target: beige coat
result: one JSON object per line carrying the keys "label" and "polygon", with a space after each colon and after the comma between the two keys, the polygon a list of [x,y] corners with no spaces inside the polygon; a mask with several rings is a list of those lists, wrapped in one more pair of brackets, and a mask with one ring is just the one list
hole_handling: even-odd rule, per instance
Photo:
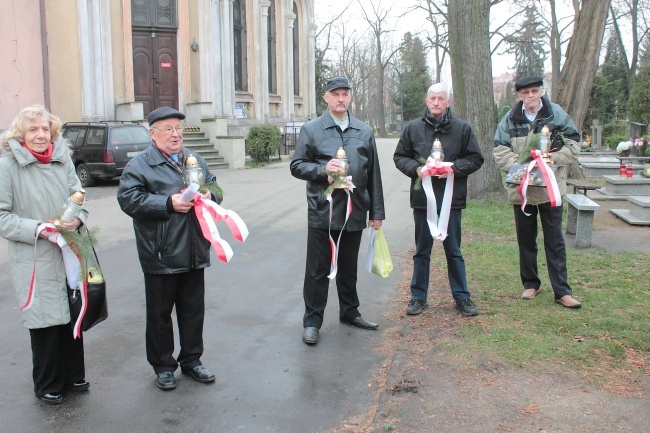
{"label": "beige coat", "polygon": [[[8,240],[8,254],[18,306],[22,305],[26,302],[33,268],[35,235],[37,226],[57,216],[70,195],[82,188],[64,140],[60,139],[54,143],[52,156],[50,164],[40,164],[17,140],[11,139],[0,143],[0,235]],[[30,329],[42,328],[69,323],[70,319],[66,288],[66,276],[61,251],[57,245],[47,240],[39,239],[36,243],[36,282],[33,305],[20,313],[23,326]],[[85,223],[86,215],[85,210],[79,218]]]}

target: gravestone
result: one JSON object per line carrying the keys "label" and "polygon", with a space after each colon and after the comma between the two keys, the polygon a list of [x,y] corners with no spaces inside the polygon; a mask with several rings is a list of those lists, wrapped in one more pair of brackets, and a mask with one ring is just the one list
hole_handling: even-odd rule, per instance
{"label": "gravestone", "polygon": [[644,124],[636,122],[630,122],[630,135],[633,139],[642,137],[646,134],[647,128],[648,127]]}
{"label": "gravestone", "polygon": [[599,123],[599,119],[593,119],[591,129],[591,144],[592,148],[596,148],[597,149],[602,147],[602,128]]}

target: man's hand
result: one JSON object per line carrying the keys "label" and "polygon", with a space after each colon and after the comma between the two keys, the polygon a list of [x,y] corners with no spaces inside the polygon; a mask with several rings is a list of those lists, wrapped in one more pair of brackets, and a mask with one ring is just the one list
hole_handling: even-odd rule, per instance
{"label": "man's hand", "polygon": [[372,227],[374,230],[378,230],[382,225],[382,220],[369,220],[368,225],[368,227]]}
{"label": "man's hand", "polygon": [[180,196],[180,194],[175,194],[171,196],[172,201],[172,205],[174,212],[181,213],[185,213],[189,212],[190,209],[193,208],[194,204],[193,202],[186,202],[179,200]]}
{"label": "man's hand", "polygon": [[208,191],[207,189],[202,192],[201,193],[202,198],[205,200],[211,200],[212,196],[209,190]]}
{"label": "man's hand", "polygon": [[341,169],[342,168],[339,160],[334,158],[334,159],[329,160],[326,166],[326,172],[331,175],[334,174],[338,173]]}

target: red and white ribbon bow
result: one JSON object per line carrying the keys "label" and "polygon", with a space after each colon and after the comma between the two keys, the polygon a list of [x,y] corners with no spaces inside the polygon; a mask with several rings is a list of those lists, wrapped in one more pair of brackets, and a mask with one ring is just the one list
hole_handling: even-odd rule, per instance
{"label": "red and white ribbon bow", "polygon": [[81,273],[81,263],[80,258],[71,248],[56,226],[51,223],[46,223],[38,226],[34,246],[34,261],[32,274],[30,281],[27,300],[20,308],[20,310],[28,310],[33,304],[36,285],[36,248],[39,236],[43,231],[47,236],[49,241],[58,245],[62,253],[68,286],[73,289],[79,290],[82,304],[81,310],[73,329],[73,335],[75,339],[81,337],[81,326],[87,307],[87,276],[80,279]]}
{"label": "red and white ribbon bow", "polygon": [[[328,276],[329,279],[334,279],[337,273],[338,265],[337,260],[341,235],[340,233],[336,243],[332,238],[331,233],[332,210],[333,208],[332,204],[333,199],[331,194],[327,194],[326,198],[329,203],[329,222],[328,231],[331,253],[331,264],[330,273]],[[354,190],[355,186],[352,182],[352,176],[347,176],[345,180],[347,185],[344,189],[347,196],[345,221],[341,229],[341,234],[352,212],[352,205],[350,193]],[[328,176],[328,181],[331,185],[334,180],[331,176]]]}
{"label": "red and white ribbon bow", "polygon": [[533,159],[528,165],[526,169],[518,189],[522,201],[521,208],[522,212],[527,216],[531,215],[524,210],[527,203],[527,190],[530,173],[535,166],[537,165],[544,179],[546,188],[550,201],[551,206],[553,207],[562,205],[561,197],[555,176],[553,172],[543,159],[540,149],[534,149],[530,151]]}
{"label": "red and white ribbon bow", "polygon": [[228,242],[222,239],[219,234],[216,224],[217,221],[225,221],[235,239],[241,242],[245,241],[249,233],[246,225],[236,212],[222,207],[213,201],[208,199],[202,198],[201,194],[197,194],[194,200],[194,207],[204,238],[208,240],[214,248],[218,259],[224,262],[228,263],[233,256],[233,252]]}
{"label": "red and white ribbon bow", "polygon": [[[452,167],[453,163],[449,162],[443,162],[436,158],[429,157],[426,162],[419,175],[422,180],[422,185],[424,189],[427,200],[427,221],[432,237],[442,241],[447,237],[447,231],[454,186],[454,173]],[[439,219],[437,213],[437,204],[431,181],[431,176],[444,174],[447,173],[445,190]]]}

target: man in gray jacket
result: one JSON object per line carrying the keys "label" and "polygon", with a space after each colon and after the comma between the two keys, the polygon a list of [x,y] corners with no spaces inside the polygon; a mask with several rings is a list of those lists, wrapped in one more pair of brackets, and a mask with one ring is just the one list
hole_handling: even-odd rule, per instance
{"label": "man in gray jacket", "polygon": [[[168,390],[176,388],[174,373],[179,364],[183,373],[200,382],[212,382],[216,377],[202,365],[200,358],[203,352],[204,294],[204,269],[210,265],[210,242],[203,237],[193,206],[193,202],[181,201],[180,191],[188,186],[184,180],[184,160],[190,153],[183,145],[181,120],[186,117],[180,112],[168,107],[161,107],[149,113],[148,118],[153,145],[129,162],[121,177],[117,195],[118,202],[125,213],[132,217],[140,263],[144,274],[146,301],[146,344],[147,358],[157,375],[156,384],[160,389]],[[174,348],[173,325],[170,313],[175,306],[181,345],[178,360],[173,357]],[[192,152],[198,161],[206,183],[217,181],[202,157],[196,153]],[[206,199],[215,199],[206,190],[202,195]]]}
{"label": "man in gray jacket", "polygon": [[[348,109],[351,99],[350,86],[346,77],[336,77],[328,80],[324,97],[329,109],[318,118],[309,122],[302,127],[290,169],[294,177],[307,181],[308,231],[306,266],[303,293],[305,305],[303,341],[307,344],[317,344],[327,299],[332,249],[330,243],[338,244],[338,269],[336,275],[336,282],[339,298],[339,321],[364,329],[377,329],[378,325],[364,319],[358,311],[359,303],[356,286],[358,253],[363,229],[368,226],[379,230],[385,217],[380,167],[372,128],[349,114]],[[355,188],[348,193],[343,189],[334,189],[329,204],[325,194],[332,176],[340,171],[342,166],[336,156],[338,148],[344,148],[349,164],[349,175]],[[352,212],[348,213],[348,196]],[[330,220],[330,205],[332,209]]]}

